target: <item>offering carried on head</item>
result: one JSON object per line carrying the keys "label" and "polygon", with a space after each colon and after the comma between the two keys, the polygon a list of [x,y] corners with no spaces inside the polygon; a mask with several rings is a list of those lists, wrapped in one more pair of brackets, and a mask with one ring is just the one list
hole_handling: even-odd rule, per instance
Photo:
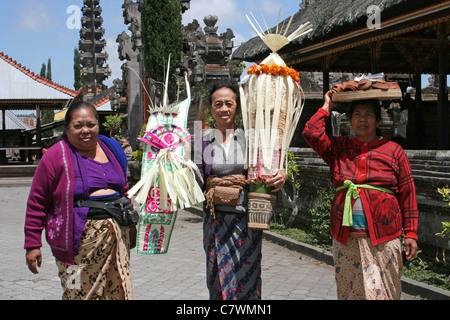
{"label": "offering carried on head", "polygon": [[402,93],[398,83],[385,81],[384,75],[383,73],[380,73],[367,76],[364,76],[338,84],[333,87],[334,92],[332,96],[332,102],[349,102],[357,100],[377,99],[380,100],[396,100],[402,98]]}

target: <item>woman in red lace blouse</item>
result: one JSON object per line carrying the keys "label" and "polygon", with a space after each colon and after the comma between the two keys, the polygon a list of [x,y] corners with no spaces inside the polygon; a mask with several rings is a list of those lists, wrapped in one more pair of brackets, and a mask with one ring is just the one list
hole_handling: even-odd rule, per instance
{"label": "woman in red lace blouse", "polygon": [[303,134],[304,139],[330,167],[331,184],[337,189],[332,205],[330,222],[333,239],[333,249],[338,295],[338,299],[400,299],[401,285],[400,279],[402,271],[401,234],[405,234],[405,250],[407,259],[413,258],[417,251],[417,237],[418,215],[415,187],[408,158],[400,145],[381,137],[378,127],[381,117],[381,108],[377,100],[356,101],[352,103],[348,114],[351,126],[356,137],[334,137],[326,134],[326,123],[336,105],[331,99],[332,90],[325,95],[325,103],[306,124]]}

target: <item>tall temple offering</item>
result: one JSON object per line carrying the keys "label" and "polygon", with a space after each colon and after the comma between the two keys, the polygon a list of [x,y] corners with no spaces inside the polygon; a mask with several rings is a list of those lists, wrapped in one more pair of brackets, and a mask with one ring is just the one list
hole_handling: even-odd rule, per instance
{"label": "tall temple offering", "polygon": [[273,52],[259,65],[253,65],[248,68],[248,75],[243,79],[240,89],[243,124],[246,132],[247,144],[246,164],[248,169],[248,178],[251,182],[250,187],[248,208],[249,212],[249,227],[256,229],[269,229],[269,222],[272,216],[276,200],[276,196],[264,184],[265,179],[275,174],[278,170],[283,169],[289,146],[304,106],[303,92],[299,82],[299,73],[295,70],[288,67],[277,52],[291,41],[313,30],[310,23],[303,24],[286,37],[287,33],[292,21],[293,15],[284,30],[277,25],[274,33],[269,30],[265,33],[259,26],[259,30],[247,15],[250,26]]}
{"label": "tall temple offering", "polygon": [[[175,224],[178,209],[190,207],[205,200],[203,193],[196,180],[196,176],[201,177],[197,167],[190,159],[189,141],[192,137],[187,128],[187,118],[191,101],[190,86],[186,75],[185,79],[186,89],[188,96],[185,100],[172,104],[168,103],[168,78],[169,72],[167,71],[163,100],[161,105],[152,105],[148,107],[150,115],[144,137],[139,139],[145,143],[141,179],[128,192],[129,197],[136,195],[136,200],[141,206],[138,229],[137,252],[141,254],[162,254],[167,253],[169,247],[171,235]],[[166,70],[169,70],[170,63],[170,59]]]}
{"label": "tall temple offering", "polygon": [[81,78],[83,85],[83,91],[86,100],[90,99],[95,96],[98,92],[105,90],[107,88],[103,85],[103,81],[111,75],[111,71],[106,62],[108,58],[108,54],[103,51],[106,45],[106,40],[103,39],[105,31],[102,27],[103,19],[101,16],[102,10],[100,6],[100,0],[84,0],[82,23],[82,28],[80,32],[79,51],[80,49],[80,62],[82,66],[81,74]]}

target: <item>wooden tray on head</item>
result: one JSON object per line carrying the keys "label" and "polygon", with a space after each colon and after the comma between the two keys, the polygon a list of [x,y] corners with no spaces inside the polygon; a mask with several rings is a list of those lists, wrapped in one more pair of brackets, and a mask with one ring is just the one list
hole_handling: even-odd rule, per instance
{"label": "wooden tray on head", "polygon": [[371,89],[369,90],[346,91],[333,93],[331,98],[333,102],[350,102],[356,100],[376,99],[381,100],[397,100],[402,98],[402,93],[400,89]]}

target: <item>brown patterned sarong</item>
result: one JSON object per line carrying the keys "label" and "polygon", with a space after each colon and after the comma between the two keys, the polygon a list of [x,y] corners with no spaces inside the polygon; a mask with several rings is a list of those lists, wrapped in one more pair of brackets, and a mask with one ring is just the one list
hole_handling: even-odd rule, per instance
{"label": "brown patterned sarong", "polygon": [[337,295],[339,300],[396,300],[400,299],[401,291],[401,277],[403,265],[401,247],[401,241],[399,238],[374,246],[368,237],[348,237],[347,246],[333,239],[333,252],[337,290]]}
{"label": "brown patterned sarong", "polygon": [[73,265],[69,266],[57,260],[56,262],[59,270],[58,276],[60,277],[62,286],[64,291],[63,296],[63,300],[132,300],[132,294],[131,276],[130,265],[130,258],[129,227],[121,227],[114,219],[98,220],[90,220],[88,219],[85,226],[79,247],[79,254],[74,257]]}

